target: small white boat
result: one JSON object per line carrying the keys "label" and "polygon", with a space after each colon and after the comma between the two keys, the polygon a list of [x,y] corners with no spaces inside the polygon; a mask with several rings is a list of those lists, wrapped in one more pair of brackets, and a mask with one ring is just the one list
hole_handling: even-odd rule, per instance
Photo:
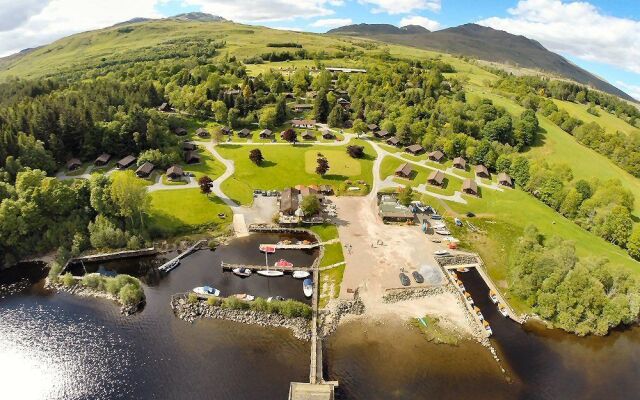
{"label": "small white boat", "polygon": [[193,289],[193,292],[200,295],[218,296],[220,295],[220,291],[210,286],[203,286],[201,287],[197,287]]}
{"label": "small white boat", "polygon": [[310,275],[310,273],[306,271],[294,271],[292,275],[294,277],[292,278],[300,279],[304,279],[309,277]]}
{"label": "small white boat", "polygon": [[234,274],[243,277],[248,277],[252,275],[252,271],[250,269],[246,268],[238,267],[240,268],[234,268],[232,271]]}
{"label": "small white boat", "polygon": [[445,250],[438,250],[434,252],[434,255],[441,256],[445,256],[450,254],[449,251]]}
{"label": "small white boat", "polygon": [[253,301],[255,298],[255,296],[243,293],[239,294],[236,294],[233,296],[240,300],[245,301]]}
{"label": "small white boat", "polygon": [[276,249],[276,246],[274,245],[266,244],[263,244],[259,245],[259,250],[264,253],[271,254],[275,253]]}
{"label": "small white boat", "polygon": [[461,273],[465,273],[469,271],[469,268],[463,267],[459,268],[457,268],[456,271]]}
{"label": "small white boat", "polygon": [[464,292],[464,296],[468,303],[472,306],[474,305],[474,302],[471,296],[468,292]]}
{"label": "small white boat", "polygon": [[482,314],[480,309],[476,306],[474,306],[474,311],[481,321],[485,321],[484,320],[483,314]]}
{"label": "small white boat", "polygon": [[434,224],[433,227],[435,229],[446,229],[446,224],[441,222],[441,223]]}
{"label": "small white boat", "polygon": [[285,275],[283,271],[267,270],[260,270],[256,272],[260,275],[268,277],[277,277]]}
{"label": "small white boat", "polygon": [[464,292],[465,290],[465,288],[462,282],[463,281],[457,280],[456,283],[459,289]]}
{"label": "small white boat", "polygon": [[498,304],[498,300],[499,301],[496,293],[492,290],[489,291],[489,296],[491,300],[494,304]]}
{"label": "small white boat", "polygon": [[308,278],[303,281],[303,291],[306,297],[311,297],[313,293],[313,281],[309,278]]}
{"label": "small white boat", "polygon": [[293,263],[286,261],[288,260],[281,259],[275,263],[274,266],[274,267],[279,268],[291,268],[293,267]]}
{"label": "small white boat", "polygon": [[285,298],[281,296],[272,296],[274,297],[269,297],[267,298],[267,302],[280,301],[285,301]]}
{"label": "small white boat", "polygon": [[451,232],[445,229],[439,229],[434,232],[438,234],[444,236],[452,234],[451,233]]}
{"label": "small white boat", "polygon": [[491,336],[493,332],[489,324],[486,320],[483,320],[483,324],[484,328],[487,332],[489,336]]}
{"label": "small white boat", "polygon": [[498,303],[498,309],[500,313],[501,314],[505,317],[508,317],[508,313],[506,307],[504,306],[500,303]]}

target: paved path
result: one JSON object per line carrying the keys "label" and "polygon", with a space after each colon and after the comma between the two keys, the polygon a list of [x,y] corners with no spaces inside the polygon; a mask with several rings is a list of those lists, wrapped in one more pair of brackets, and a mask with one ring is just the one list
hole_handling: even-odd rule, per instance
{"label": "paved path", "polygon": [[213,181],[212,192],[222,200],[226,204],[231,207],[234,214],[238,212],[240,205],[228,197],[221,189],[221,184],[235,173],[235,166],[234,161],[223,158],[217,151],[214,144],[211,142],[206,142],[204,146],[213,156],[225,166],[225,172]]}
{"label": "paved path", "polygon": [[147,187],[148,192],[152,192],[162,190],[179,190],[184,189],[195,188],[199,187],[198,183],[194,177],[185,177],[188,179],[188,183],[183,185],[179,184],[173,185],[166,184],[162,181],[164,174],[158,176],[155,183]]}
{"label": "paved path", "polygon": [[[329,142],[315,141],[299,141],[295,143],[299,144],[310,145],[333,146],[342,146],[347,144],[358,135],[350,133],[345,133],[343,139],[338,141]],[[221,145],[229,145],[252,146],[292,146],[292,143],[286,142],[254,142],[252,141],[242,142],[227,141],[219,143]]]}

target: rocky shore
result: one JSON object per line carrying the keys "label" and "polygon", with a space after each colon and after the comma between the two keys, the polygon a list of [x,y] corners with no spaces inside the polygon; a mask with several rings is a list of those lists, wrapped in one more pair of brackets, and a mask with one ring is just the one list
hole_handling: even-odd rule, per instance
{"label": "rocky shore", "polygon": [[119,303],[118,297],[107,292],[84,286],[79,283],[72,286],[66,286],[61,283],[52,283],[49,278],[46,278],[44,287],[47,289],[54,290],[61,292],[65,292],[74,295],[74,296],[98,298],[111,300],[119,304],[121,314],[126,315],[131,315],[141,310],[144,303],[144,300],[138,304],[134,305],[123,305]]}
{"label": "rocky shore", "polygon": [[310,321],[302,317],[292,318],[285,317],[279,314],[242,309],[243,310],[230,309],[226,309],[220,306],[212,306],[202,299],[192,303],[187,301],[186,296],[177,295],[172,297],[171,302],[171,306],[174,313],[177,317],[186,321],[192,322],[200,318],[208,318],[229,320],[242,323],[251,324],[268,327],[281,327],[290,329],[295,337],[308,342],[311,338]]}
{"label": "rocky shore", "polygon": [[350,300],[338,300],[332,299],[324,309],[320,311],[319,316],[320,335],[324,337],[328,336],[335,332],[335,331],[339,325],[341,318],[346,315],[360,315],[365,313],[365,305],[360,299]]}

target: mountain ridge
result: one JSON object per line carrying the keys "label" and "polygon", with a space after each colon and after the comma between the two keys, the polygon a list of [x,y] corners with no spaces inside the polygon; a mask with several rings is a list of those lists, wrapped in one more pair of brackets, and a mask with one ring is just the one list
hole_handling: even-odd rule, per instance
{"label": "mountain ridge", "polygon": [[511,64],[521,67],[540,70],[555,74],[595,88],[626,100],[638,103],[633,97],[605,80],[576,65],[562,56],[547,49],[539,42],[521,35],[517,35],[472,23],[468,23],[459,26],[447,28],[431,32],[427,30],[417,33],[411,30],[405,30],[389,24],[359,24],[349,25],[329,30],[326,34],[366,37],[384,42],[461,55],[487,61]]}

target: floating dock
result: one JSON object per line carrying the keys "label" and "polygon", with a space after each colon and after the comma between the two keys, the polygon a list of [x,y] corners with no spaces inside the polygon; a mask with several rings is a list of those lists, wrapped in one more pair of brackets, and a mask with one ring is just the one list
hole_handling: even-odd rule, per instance
{"label": "floating dock", "polygon": [[169,272],[178,266],[173,264],[178,262],[192,253],[196,250],[203,244],[207,241],[203,239],[200,240],[172,259],[168,261],[159,267],[158,266],[158,270],[164,272]]}
{"label": "floating dock", "polygon": [[273,247],[277,250],[301,250],[314,249],[319,247],[320,243],[315,242],[313,243],[304,244],[298,243],[292,243],[288,244],[284,243],[268,244],[261,244],[260,247],[265,246]]}
{"label": "floating dock", "polygon": [[291,273],[295,271],[306,271],[310,272],[314,271],[314,267],[280,267],[261,265],[234,264],[229,263],[221,262],[221,267],[223,271],[230,271],[236,268],[244,268],[249,269],[254,272],[262,270],[269,270],[287,272]]}

